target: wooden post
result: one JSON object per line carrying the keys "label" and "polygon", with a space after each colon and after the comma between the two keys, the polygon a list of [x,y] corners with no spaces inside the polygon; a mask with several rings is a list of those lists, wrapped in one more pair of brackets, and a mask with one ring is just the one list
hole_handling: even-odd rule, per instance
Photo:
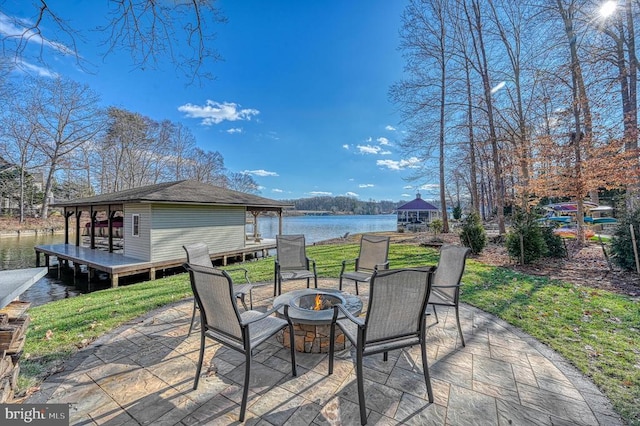
{"label": "wooden post", "polygon": [[524,256],[524,239],[522,234],[519,234],[520,247],[521,257],[520,255],[521,261],[521,265],[524,265],[525,261]]}
{"label": "wooden post", "polygon": [[636,266],[637,273],[640,274],[640,261],[638,256],[638,252],[635,235],[633,224],[630,224],[630,228],[632,243],[634,254],[634,255]]}

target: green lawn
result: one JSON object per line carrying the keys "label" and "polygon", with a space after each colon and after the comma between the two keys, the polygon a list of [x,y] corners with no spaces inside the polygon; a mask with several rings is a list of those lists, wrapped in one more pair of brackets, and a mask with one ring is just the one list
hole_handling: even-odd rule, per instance
{"label": "green lawn", "polygon": [[[640,314],[639,301],[609,292],[516,273],[509,270],[480,264],[471,259],[467,263],[462,295],[463,301],[493,314],[518,327],[559,352],[587,376],[591,378],[612,401],[615,408],[629,424],[640,425]],[[191,296],[187,273],[159,280],[91,293],[33,308],[29,311],[32,318],[21,366],[21,389],[37,385],[80,347],[85,346],[101,335],[157,307]],[[307,255],[317,261],[319,277],[338,277],[342,259],[355,258],[359,246],[355,244],[310,246]],[[389,259],[392,268],[437,264],[437,250],[402,244],[392,244]],[[249,269],[252,282],[272,281],[274,258],[268,258],[242,264]]]}

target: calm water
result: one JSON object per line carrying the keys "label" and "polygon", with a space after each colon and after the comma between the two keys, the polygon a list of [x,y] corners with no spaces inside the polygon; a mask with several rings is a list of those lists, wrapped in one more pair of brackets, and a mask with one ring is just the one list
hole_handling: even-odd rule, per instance
{"label": "calm water", "polygon": [[[371,232],[392,231],[396,231],[396,215],[363,215],[341,216],[307,216],[283,217],[283,234],[304,234],[307,245],[315,242],[344,236],[348,232],[352,234]],[[263,238],[275,238],[278,232],[278,217],[261,217],[258,218],[258,229]],[[250,226],[247,231],[250,232]]]}
{"label": "calm water", "polygon": [[[36,267],[36,259],[34,247],[38,245],[64,243],[64,235],[43,235],[39,236],[22,236],[13,238],[0,238],[0,270],[19,269]],[[30,301],[33,307],[50,301],[67,298],[79,294],[79,290],[73,286],[58,279],[51,275],[47,275],[40,280],[21,295],[20,299],[26,301]]]}
{"label": "calm water", "polygon": [[[354,215],[352,216],[311,216],[283,217],[283,234],[305,234],[307,244],[343,236],[348,232],[352,234],[371,232],[392,231],[396,230],[396,215]],[[24,236],[0,239],[0,270],[29,268],[37,266],[34,248],[37,245],[64,243],[64,235],[46,235],[44,236]],[[80,290],[68,283],[63,282],[50,273],[36,283],[21,296],[21,300],[30,301],[35,306],[51,301],[70,297],[79,294]],[[278,231],[278,217],[258,217],[258,229],[263,238],[274,238]],[[247,225],[247,232],[251,232],[251,227]]]}

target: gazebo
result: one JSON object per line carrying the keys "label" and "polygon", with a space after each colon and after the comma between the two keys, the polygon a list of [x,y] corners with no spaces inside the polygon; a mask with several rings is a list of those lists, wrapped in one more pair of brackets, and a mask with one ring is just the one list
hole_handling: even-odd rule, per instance
{"label": "gazebo", "polygon": [[418,228],[422,226],[426,227],[433,219],[442,217],[439,209],[430,203],[422,199],[420,193],[417,193],[416,198],[413,200],[397,208],[397,219],[398,229],[410,227]]}

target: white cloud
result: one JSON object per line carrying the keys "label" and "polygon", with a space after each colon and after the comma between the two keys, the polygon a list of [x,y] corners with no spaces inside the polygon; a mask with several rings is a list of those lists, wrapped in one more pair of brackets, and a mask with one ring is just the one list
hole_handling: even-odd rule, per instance
{"label": "white cloud", "polygon": [[494,94],[504,87],[506,84],[506,82],[505,81],[501,81],[495,86],[491,89],[491,94]]}
{"label": "white cloud", "polygon": [[18,38],[19,42],[23,42],[34,43],[51,48],[65,55],[74,55],[74,51],[61,43],[50,41],[40,35],[39,31],[35,31],[23,26],[17,26],[15,23],[19,22],[30,27],[34,25],[28,22],[19,20],[19,19],[10,17],[1,12],[0,13],[0,34],[2,34],[9,38]]}
{"label": "white cloud", "polygon": [[359,188],[370,188],[376,186],[373,184],[359,184]]}
{"label": "white cloud", "polygon": [[225,102],[220,103],[212,100],[207,100],[205,105],[196,105],[189,103],[178,107],[178,110],[185,113],[187,117],[202,119],[201,124],[208,125],[218,124],[225,121],[251,120],[252,116],[259,114],[259,111],[255,109],[239,109],[239,105],[235,103]]}
{"label": "white cloud", "polygon": [[396,129],[396,128],[390,125],[388,125],[384,128],[388,131],[395,131]]}
{"label": "white cloud", "polygon": [[402,196],[400,197],[411,197],[412,195],[404,193],[400,195]]}
{"label": "white cloud", "polygon": [[439,191],[439,185],[437,184],[426,184],[419,187],[420,190],[435,191]]}
{"label": "white cloud", "polygon": [[343,146],[342,144],[342,148],[347,149],[345,150],[349,150],[349,146],[348,144],[344,144]]}
{"label": "white cloud", "polygon": [[379,137],[377,140],[377,142],[381,145],[390,145],[390,143],[388,139],[384,137]]}
{"label": "white cloud", "polygon": [[392,152],[387,150],[386,151],[382,151],[381,150],[380,155],[391,155],[392,153]]}
{"label": "white cloud", "polygon": [[274,188],[273,187],[272,192],[277,193],[283,193],[284,191],[280,189],[276,188]]}
{"label": "white cloud", "polygon": [[403,170],[407,168],[418,168],[420,161],[417,157],[411,157],[410,159],[397,161],[393,160],[377,160],[376,164],[381,167],[385,167],[392,170]]}
{"label": "white cloud", "polygon": [[264,177],[268,177],[279,176],[277,172],[271,172],[261,169],[257,170],[244,170],[242,173]]}
{"label": "white cloud", "polygon": [[34,72],[41,77],[54,78],[58,76],[58,74],[47,69],[39,66],[28,63],[22,60],[16,61],[16,66],[15,70],[20,70],[30,72]]}
{"label": "white cloud", "polygon": [[241,128],[232,128],[225,131],[230,134],[241,133],[243,132],[243,129]]}
{"label": "white cloud", "polygon": [[357,147],[360,153],[367,154],[376,154],[380,153],[381,149],[379,146],[363,145],[357,145]]}
{"label": "white cloud", "polygon": [[345,196],[351,197],[355,197],[356,198],[360,196],[356,193],[352,192],[348,192],[344,194],[346,195]]}
{"label": "white cloud", "polygon": [[308,195],[317,196],[331,196],[332,194],[332,192],[318,191],[313,191],[308,193],[310,194]]}

